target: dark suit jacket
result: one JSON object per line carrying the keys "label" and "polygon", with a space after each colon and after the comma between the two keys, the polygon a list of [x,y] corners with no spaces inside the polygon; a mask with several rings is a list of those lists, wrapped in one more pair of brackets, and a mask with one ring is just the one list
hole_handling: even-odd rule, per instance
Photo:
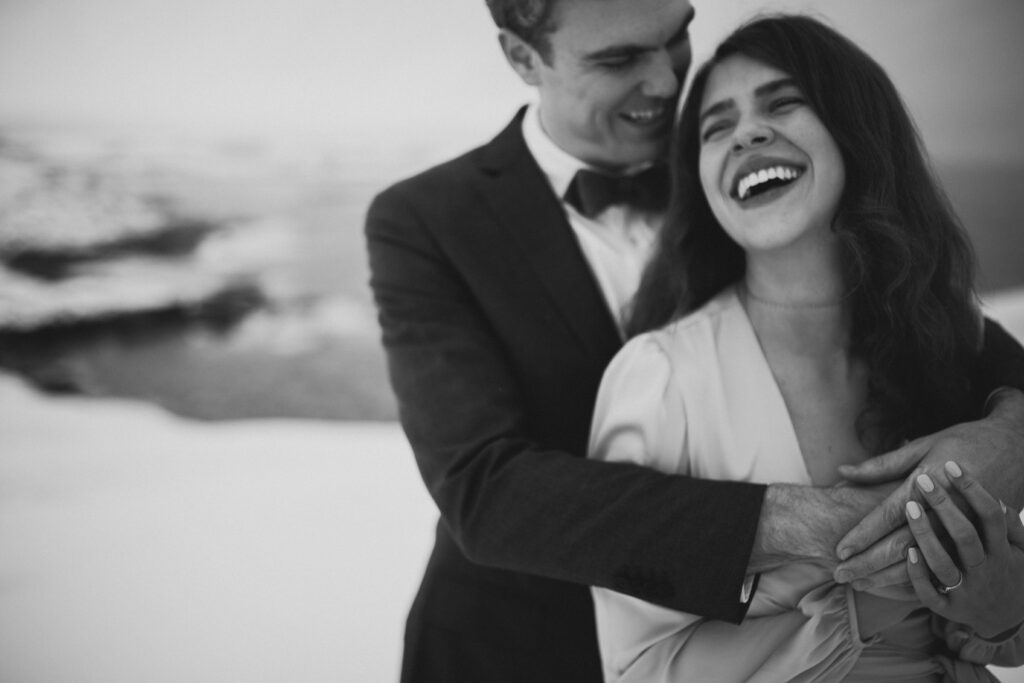
{"label": "dark suit jacket", "polygon": [[[496,680],[551,681],[601,680],[588,584],[606,586],[676,608],[737,622],[746,611],[738,598],[763,498],[763,486],[741,483],[699,481],[625,465],[585,460],[593,404],[603,370],[621,344],[614,322],[571,231],[562,207],[521,139],[521,114],[491,143],[386,190],[371,203],[366,226],[373,288],[401,419],[426,484],[441,512],[434,550],[408,624],[405,668],[425,681]],[[446,669],[446,655],[461,662],[457,670]]]}
{"label": "dark suit jacket", "polygon": [[589,584],[608,587],[674,608],[736,623],[746,612],[738,600],[765,489],[754,484],[695,480],[622,464],[585,460],[593,404],[604,368],[622,344],[610,313],[578,247],[561,206],[522,140],[521,113],[491,143],[385,190],[370,205],[366,227],[373,288],[401,419],[425,482],[441,513],[435,547],[407,624],[403,681],[600,681]]}

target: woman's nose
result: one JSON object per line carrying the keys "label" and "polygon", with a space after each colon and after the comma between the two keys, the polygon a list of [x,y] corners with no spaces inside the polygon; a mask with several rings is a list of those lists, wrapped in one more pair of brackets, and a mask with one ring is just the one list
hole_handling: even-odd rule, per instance
{"label": "woman's nose", "polygon": [[735,129],[733,151],[739,151],[749,148],[770,144],[774,139],[774,132],[771,127],[759,122],[752,121],[741,124]]}

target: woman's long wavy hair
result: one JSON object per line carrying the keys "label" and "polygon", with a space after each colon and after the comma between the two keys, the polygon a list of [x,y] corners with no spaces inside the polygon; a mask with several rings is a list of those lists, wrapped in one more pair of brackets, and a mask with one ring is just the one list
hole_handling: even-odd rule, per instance
{"label": "woman's long wavy hair", "polygon": [[857,424],[863,439],[870,428],[873,444],[880,448],[974,417],[981,404],[971,390],[970,376],[982,333],[973,285],[974,257],[968,238],[931,170],[913,122],[888,75],[872,58],[840,34],[809,16],[775,15],[756,19],[733,32],[697,72],[684,106],[672,153],[673,198],[657,250],[642,279],[628,331],[632,334],[654,329],[701,306],[722,289],[744,277],[745,253],[729,238],[712,213],[699,180],[699,110],[711,68],[737,53],[790,74],[841,150],[846,180],[833,228],[839,237],[844,280],[852,315],[852,353],[869,365],[869,403]]}

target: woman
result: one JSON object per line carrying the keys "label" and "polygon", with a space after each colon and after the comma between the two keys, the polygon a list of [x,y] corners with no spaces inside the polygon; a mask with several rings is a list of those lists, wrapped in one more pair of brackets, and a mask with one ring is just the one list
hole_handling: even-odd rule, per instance
{"label": "woman", "polygon": [[[783,16],[757,20],[731,34],[696,76],[683,110],[673,162],[675,199],[661,241],[636,298],[631,340],[609,367],[599,394],[591,443],[592,456],[708,478],[833,485],[839,465],[856,463],[919,435],[971,418],[981,400],[973,391],[972,372],[982,332],[972,287],[972,258],[968,241],[928,169],[914,127],[887,75],[870,57],[834,31],[807,17]],[[916,502],[907,513],[920,546],[909,554],[908,565],[920,601],[902,601],[858,592],[832,582],[830,567],[798,563],[761,574],[747,618],[739,627],[669,610],[601,588],[594,591],[602,653],[607,680],[667,681],[894,680],[991,680],[985,668],[942,654],[944,636],[968,628],[976,633],[973,659],[1014,655],[1024,610],[1019,577],[1024,575],[1024,533],[1015,514],[1006,512],[953,463],[950,476],[983,521],[978,532],[927,476],[920,479],[922,499],[933,503],[942,523],[959,541],[947,552]]]}

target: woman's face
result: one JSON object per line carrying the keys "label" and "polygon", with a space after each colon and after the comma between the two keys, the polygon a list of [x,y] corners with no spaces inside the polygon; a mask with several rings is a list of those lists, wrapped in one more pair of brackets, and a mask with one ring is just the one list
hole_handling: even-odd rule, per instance
{"label": "woman's face", "polygon": [[747,252],[774,250],[800,242],[835,239],[830,229],[845,184],[845,169],[837,144],[788,74],[742,55],[734,55],[715,65],[709,75],[700,107],[700,180],[711,209],[729,236]]}

